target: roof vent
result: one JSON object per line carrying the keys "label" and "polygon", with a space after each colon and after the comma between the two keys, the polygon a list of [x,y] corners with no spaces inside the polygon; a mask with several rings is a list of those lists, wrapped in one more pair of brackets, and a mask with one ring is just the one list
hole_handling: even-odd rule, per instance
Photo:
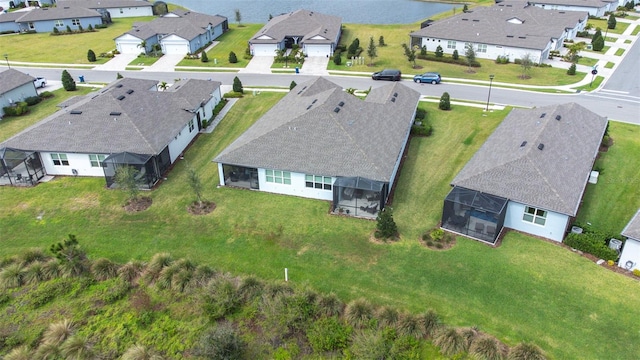
{"label": "roof vent", "polygon": [[126,98],[125,97],[124,95],[121,95],[117,97],[118,100],[122,100]]}
{"label": "roof vent", "polygon": [[343,107],[345,103],[342,101],[341,100],[338,104],[338,106],[342,107],[342,105]]}
{"label": "roof vent", "polygon": [[540,118],[544,118],[546,115],[546,113],[542,113],[540,116]]}
{"label": "roof vent", "polygon": [[393,96],[390,100],[393,102],[397,101],[396,100],[395,96],[394,98]]}
{"label": "roof vent", "polygon": [[527,143],[527,141],[523,141],[520,146],[520,147],[524,147]]}
{"label": "roof vent", "polygon": [[467,21],[470,19],[464,18],[463,17],[462,21]]}
{"label": "roof vent", "polygon": [[513,38],[515,36],[511,35],[508,35],[505,37],[509,38]]}
{"label": "roof vent", "polygon": [[396,91],[393,95],[393,97],[397,97],[398,95],[398,94]]}
{"label": "roof vent", "polygon": [[561,115],[556,115],[555,119],[559,121],[561,120]]}
{"label": "roof vent", "polygon": [[77,115],[82,114],[82,111],[78,110],[73,110],[69,113],[72,114]]}
{"label": "roof vent", "polygon": [[339,113],[340,109],[340,107],[336,107],[333,111],[336,113]]}
{"label": "roof vent", "polygon": [[480,20],[476,19],[471,20],[474,22],[480,22]]}
{"label": "roof vent", "polygon": [[540,150],[543,150],[544,148],[544,144],[542,143],[540,143],[537,148]]}
{"label": "roof vent", "polygon": [[127,94],[131,94],[135,91],[132,89],[130,89],[126,91]]}
{"label": "roof vent", "polygon": [[312,102],[312,104],[315,104],[317,101],[317,99],[314,99]]}
{"label": "roof vent", "polygon": [[307,106],[306,110],[309,110],[312,106],[313,105],[308,105],[310,106]]}
{"label": "roof vent", "polygon": [[113,116],[120,116],[121,114],[121,112],[119,112],[113,111],[115,112],[110,112],[110,114],[108,115]]}
{"label": "roof vent", "polygon": [[124,86],[121,84],[116,85],[117,88],[120,88]]}
{"label": "roof vent", "polygon": [[517,38],[522,39],[526,39],[526,36],[520,36]]}

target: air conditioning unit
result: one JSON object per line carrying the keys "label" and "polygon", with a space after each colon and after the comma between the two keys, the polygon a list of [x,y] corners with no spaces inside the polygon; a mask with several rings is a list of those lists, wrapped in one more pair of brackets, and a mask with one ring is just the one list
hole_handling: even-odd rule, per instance
{"label": "air conditioning unit", "polygon": [[587,44],[586,46],[586,50],[592,50],[593,48],[591,44]]}
{"label": "air conditioning unit", "polygon": [[620,254],[622,247],[622,241],[617,239],[613,239],[612,237],[609,242],[609,248],[615,250]]}

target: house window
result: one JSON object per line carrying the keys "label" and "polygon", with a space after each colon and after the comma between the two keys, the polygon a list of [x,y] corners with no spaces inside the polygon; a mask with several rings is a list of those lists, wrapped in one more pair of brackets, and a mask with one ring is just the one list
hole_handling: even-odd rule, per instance
{"label": "house window", "polygon": [[66,154],[63,154],[53,153],[51,154],[50,154],[53,161],[53,164],[57,166],[69,166],[69,162]]}
{"label": "house window", "polygon": [[80,19],[72,19],[72,25],[77,26],[81,25],[80,24]]}
{"label": "house window", "polygon": [[478,44],[477,52],[480,53],[486,53],[487,51],[487,45],[485,44]]}
{"label": "house window", "polygon": [[194,122],[194,121],[192,118],[189,122],[188,127],[189,125],[189,132],[192,132],[195,127]]}
{"label": "house window", "polygon": [[35,28],[35,26],[33,22],[30,22],[29,21],[28,26],[30,30],[34,30]]}
{"label": "house window", "polygon": [[103,162],[106,157],[105,155],[101,155],[91,154],[90,153],[89,158],[91,165],[91,167],[104,167],[104,166]]}
{"label": "house window", "polygon": [[540,225],[544,226],[546,222],[547,212],[543,210],[526,206],[523,216],[523,221],[529,222]]}
{"label": "house window", "polygon": [[286,171],[272,170],[266,170],[266,181],[268,182],[282,184],[291,185],[291,173]]}
{"label": "house window", "polygon": [[123,14],[123,10],[121,7],[119,10],[120,14]]}
{"label": "house window", "polygon": [[64,21],[62,20],[56,20],[55,22],[55,26],[58,27],[64,27]]}
{"label": "house window", "polygon": [[311,188],[328,190],[332,190],[332,178],[325,176],[309,175],[305,175],[305,183],[307,188]]}
{"label": "house window", "polygon": [[452,41],[450,39],[447,43],[447,48],[450,49],[456,49],[456,41]]}

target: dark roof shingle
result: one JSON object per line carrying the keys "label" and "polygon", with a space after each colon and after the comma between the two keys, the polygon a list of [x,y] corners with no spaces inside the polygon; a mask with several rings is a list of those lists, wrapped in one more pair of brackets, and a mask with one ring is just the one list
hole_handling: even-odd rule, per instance
{"label": "dark roof shingle", "polygon": [[26,84],[31,83],[36,79],[31,76],[14,69],[6,69],[0,73],[0,95]]}

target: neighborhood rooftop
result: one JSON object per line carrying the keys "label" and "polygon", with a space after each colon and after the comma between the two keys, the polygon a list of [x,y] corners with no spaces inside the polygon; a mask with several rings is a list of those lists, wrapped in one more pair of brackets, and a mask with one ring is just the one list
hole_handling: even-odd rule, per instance
{"label": "neighborhood rooftop", "polygon": [[92,9],[107,8],[117,8],[134,7],[153,6],[153,4],[149,2],[141,0],[57,0],[58,6],[66,6],[83,7]]}
{"label": "neighborhood rooftop", "polygon": [[0,146],[39,151],[51,151],[106,154],[126,151],[141,154],[157,154],[171,141],[194,115],[193,111],[210,99],[213,91],[220,86],[220,82],[190,79],[183,81],[179,81],[166,91],[156,91],[157,81],[128,78],[124,78],[110,86],[95,93],[90,93],[80,100],[11,138]]}
{"label": "neighborhood rooftop", "polygon": [[68,19],[75,18],[101,17],[101,14],[94,10],[81,7],[72,7],[63,6],[59,7],[37,8],[27,12],[16,20],[16,22],[31,22],[43,20]]}
{"label": "neighborhood rooftop", "polygon": [[[566,28],[572,28],[580,21],[586,18],[588,14],[582,11],[571,11],[547,10],[528,5],[523,1],[502,3],[489,7],[478,7],[471,11],[461,13],[452,17],[437,21],[411,34],[412,37],[421,37],[440,38],[465,42],[517,47],[535,49],[545,49],[551,38],[557,37],[564,32]],[[444,47],[448,44],[438,44]]]}
{"label": "neighborhood rooftop", "polygon": [[270,42],[269,40],[277,39],[275,40],[283,39],[287,36],[297,35],[301,36],[300,41],[308,44],[329,42],[335,39],[340,30],[342,22],[342,18],[336,16],[328,15],[306,10],[297,10],[292,12],[276,16],[272,19],[259,31],[254,36],[251,40],[252,43]]}
{"label": "neighborhood rooftop", "polygon": [[0,94],[4,94],[18,87],[28,83],[33,82],[34,78],[31,76],[14,69],[8,69],[0,72]]}
{"label": "neighborhood rooftop", "polygon": [[626,226],[622,232],[621,235],[626,236],[624,237],[635,239],[639,241],[640,241],[640,209],[639,209],[631,220]]}
{"label": "neighborhood rooftop", "polygon": [[189,11],[176,10],[163,16],[155,19],[151,22],[135,23],[132,30],[128,31],[127,33],[143,40],[145,40],[154,35],[159,34],[165,35],[174,34],[186,40],[190,40],[206,32],[209,27],[214,27],[225,22],[228,19],[219,15],[210,15]]}
{"label": "neighborhood rooftop", "polygon": [[365,100],[343,91],[339,85],[320,77],[298,85],[251,127],[213,160],[220,163],[331,176],[359,176],[374,180],[387,182],[391,179],[395,165],[411,125],[420,94],[400,83],[393,83],[372,89]]}
{"label": "neighborhood rooftop", "polygon": [[522,203],[572,216],[576,216],[587,181],[607,124],[607,119],[598,115],[575,103],[528,109],[513,109],[468,163],[452,181],[453,185],[499,196]]}

